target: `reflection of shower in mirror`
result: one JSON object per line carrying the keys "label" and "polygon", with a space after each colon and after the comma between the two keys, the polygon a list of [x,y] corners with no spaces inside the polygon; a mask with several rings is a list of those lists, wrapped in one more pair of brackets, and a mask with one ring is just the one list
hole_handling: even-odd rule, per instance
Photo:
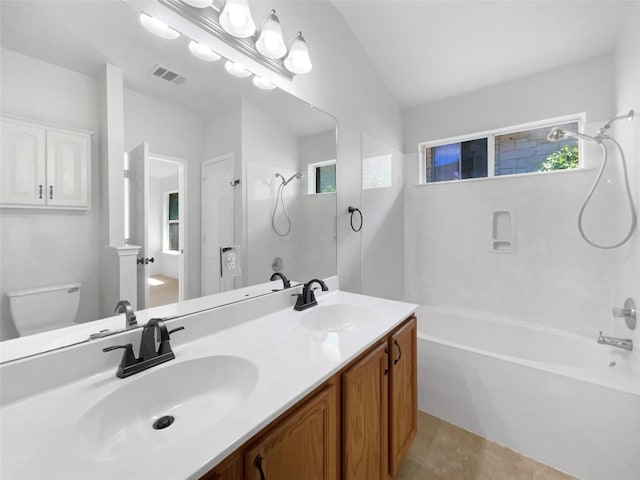
{"label": "reflection of shower in mirror", "polygon": [[[281,183],[278,187],[271,221],[272,227],[276,234],[283,237],[290,234],[292,223],[283,198],[284,187],[295,178],[296,179],[300,179],[304,176],[301,172],[297,172],[286,180],[285,177],[279,173],[276,173],[276,178],[281,178]],[[281,205],[287,224],[286,232],[282,232],[276,227],[275,220],[279,204]]]}

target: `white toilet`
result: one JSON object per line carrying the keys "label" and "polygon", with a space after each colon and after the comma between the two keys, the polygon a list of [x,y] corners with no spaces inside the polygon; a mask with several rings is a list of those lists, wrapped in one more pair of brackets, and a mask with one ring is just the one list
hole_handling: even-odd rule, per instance
{"label": "white toilet", "polygon": [[11,317],[20,336],[25,336],[74,325],[79,307],[81,288],[81,283],[62,284],[37,287],[21,290],[8,291],[6,295],[9,299]]}

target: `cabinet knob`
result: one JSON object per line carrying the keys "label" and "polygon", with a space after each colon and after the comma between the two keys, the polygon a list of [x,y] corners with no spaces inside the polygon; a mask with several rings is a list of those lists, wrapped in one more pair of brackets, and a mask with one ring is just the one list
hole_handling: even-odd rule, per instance
{"label": "cabinet knob", "polygon": [[259,453],[254,460],[253,464],[254,464],[260,475],[260,480],[266,480],[266,478],[264,472],[262,468],[262,457]]}

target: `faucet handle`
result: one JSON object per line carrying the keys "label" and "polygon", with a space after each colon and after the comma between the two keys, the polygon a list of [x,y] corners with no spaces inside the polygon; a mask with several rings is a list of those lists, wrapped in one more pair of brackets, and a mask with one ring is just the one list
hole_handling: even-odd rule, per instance
{"label": "faucet handle", "polygon": [[183,326],[179,326],[181,327],[178,327],[168,331],[169,336],[175,332],[185,330],[185,327]]}
{"label": "faucet handle", "polygon": [[125,368],[135,364],[139,361],[135,357],[133,350],[133,345],[130,343],[123,345],[116,345],[104,348],[103,347],[103,352],[109,352],[118,349],[123,349],[125,350],[119,367],[119,371],[121,371]]}

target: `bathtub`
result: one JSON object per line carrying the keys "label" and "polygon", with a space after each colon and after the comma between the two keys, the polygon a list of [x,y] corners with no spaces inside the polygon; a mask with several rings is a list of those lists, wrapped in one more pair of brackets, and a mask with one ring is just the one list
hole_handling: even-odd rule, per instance
{"label": "bathtub", "polygon": [[640,354],[637,350],[632,353],[599,344],[594,339],[501,316],[454,307],[420,306],[417,311],[418,323],[418,385],[420,409],[513,450],[585,480],[640,480]]}

